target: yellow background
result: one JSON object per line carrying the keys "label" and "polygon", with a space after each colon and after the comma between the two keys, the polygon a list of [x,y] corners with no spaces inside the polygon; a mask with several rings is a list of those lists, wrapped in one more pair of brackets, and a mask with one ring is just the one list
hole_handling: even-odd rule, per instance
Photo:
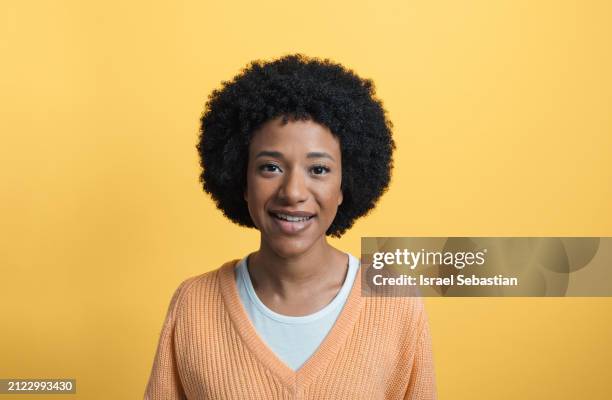
{"label": "yellow background", "polygon": [[[195,147],[200,113],[208,94],[253,59],[268,59],[293,52],[335,59],[374,81],[394,124],[397,153],[392,186],[375,211],[334,244],[358,256],[361,236],[612,236],[612,24],[612,7],[608,1],[277,1],[43,1],[3,0],[0,7],[0,177],[2,184],[0,196],[0,377],[76,377],[79,394],[52,398],[107,399],[142,398],[170,295],[181,281],[258,248],[257,232],[228,224],[200,188]],[[612,356],[612,298],[462,299],[428,299],[440,399],[607,399],[610,395],[609,367]]]}

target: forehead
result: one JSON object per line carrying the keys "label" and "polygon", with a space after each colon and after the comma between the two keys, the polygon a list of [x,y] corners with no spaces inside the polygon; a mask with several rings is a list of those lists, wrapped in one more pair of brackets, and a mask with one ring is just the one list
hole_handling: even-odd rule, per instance
{"label": "forehead", "polygon": [[335,137],[327,127],[311,120],[290,120],[283,125],[281,118],[277,118],[267,122],[258,129],[253,136],[249,148],[250,153],[263,150],[273,150],[280,151],[284,153],[305,153],[315,151],[323,151],[340,155],[340,145],[337,137]]}

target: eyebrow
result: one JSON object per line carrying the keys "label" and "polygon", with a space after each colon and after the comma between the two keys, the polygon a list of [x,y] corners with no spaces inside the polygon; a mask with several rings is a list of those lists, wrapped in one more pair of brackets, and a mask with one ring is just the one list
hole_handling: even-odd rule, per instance
{"label": "eyebrow", "polygon": [[[282,159],[284,157],[282,153],[277,151],[260,151],[255,157],[256,159],[262,157],[270,157]],[[327,158],[333,161],[335,161],[335,159],[329,154],[325,152],[310,152],[307,154],[307,158]]]}
{"label": "eyebrow", "polygon": [[307,154],[307,158],[327,158],[333,161],[335,161],[333,157],[329,154],[325,152],[311,152]]}

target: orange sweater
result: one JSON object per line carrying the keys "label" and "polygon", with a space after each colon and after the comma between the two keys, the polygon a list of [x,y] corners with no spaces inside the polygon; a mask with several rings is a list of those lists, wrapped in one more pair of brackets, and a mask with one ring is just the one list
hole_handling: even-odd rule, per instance
{"label": "orange sweater", "polygon": [[151,373],[144,397],[148,399],[425,399],[436,399],[436,392],[428,321],[420,298],[366,297],[361,296],[361,280],[358,276],[342,311],[332,329],[316,351],[299,370],[293,371],[275,356],[258,335],[242,305],[235,281],[234,268],[238,260],[234,260],[213,271],[184,280],[173,295],[161,333]]}

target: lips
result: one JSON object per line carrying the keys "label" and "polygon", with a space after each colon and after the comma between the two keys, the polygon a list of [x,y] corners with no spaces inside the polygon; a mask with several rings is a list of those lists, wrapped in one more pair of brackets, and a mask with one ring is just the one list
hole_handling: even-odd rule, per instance
{"label": "lips", "polygon": [[316,214],[310,212],[302,211],[275,210],[271,210],[270,213],[272,216],[283,219],[283,220],[296,221],[300,219],[307,219],[311,218]]}
{"label": "lips", "polygon": [[302,211],[273,210],[268,213],[272,216],[276,226],[285,234],[295,234],[304,230],[311,225],[312,221],[316,214]]}
{"label": "lips", "polygon": [[313,216],[293,216],[286,214],[272,214],[274,217],[283,220],[291,222],[301,222],[309,220]]}

